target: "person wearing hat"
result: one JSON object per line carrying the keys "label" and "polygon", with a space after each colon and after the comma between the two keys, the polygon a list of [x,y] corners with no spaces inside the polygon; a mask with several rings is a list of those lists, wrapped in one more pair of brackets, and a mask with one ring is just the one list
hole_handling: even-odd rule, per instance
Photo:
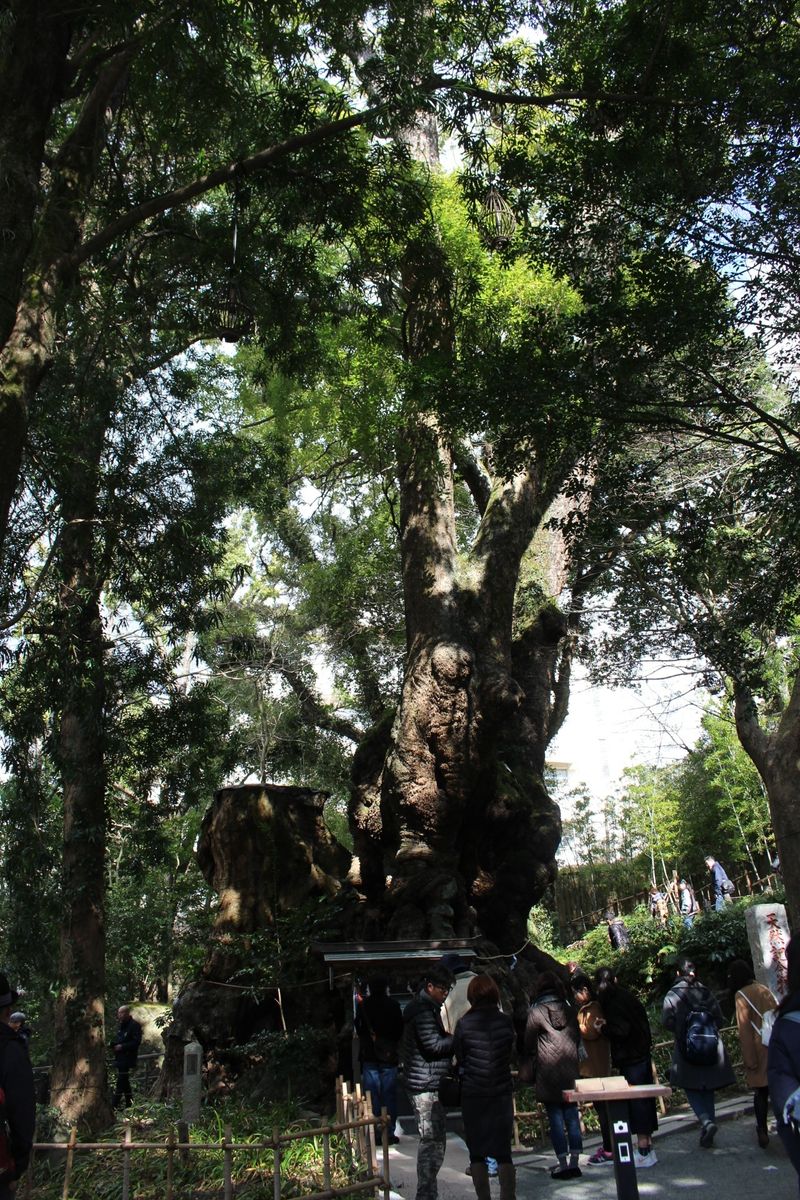
{"label": "person wearing hat", "polygon": [[31,1034],[30,1027],[26,1024],[27,1019],[25,1014],[19,1010],[11,1014],[9,1025],[20,1036],[24,1039],[26,1046],[29,1046]]}
{"label": "person wearing hat", "polygon": [[[8,1166],[0,1175],[0,1200],[12,1200],[17,1181],[27,1168],[33,1143],[35,1123],[35,1094],[33,1073],[25,1040],[10,1026],[11,1014],[18,997],[5,975],[0,974],[0,1084],[5,1096],[4,1112],[8,1133],[7,1155],[0,1153],[0,1168],[8,1157]],[[0,1134],[0,1150],[6,1136]]]}

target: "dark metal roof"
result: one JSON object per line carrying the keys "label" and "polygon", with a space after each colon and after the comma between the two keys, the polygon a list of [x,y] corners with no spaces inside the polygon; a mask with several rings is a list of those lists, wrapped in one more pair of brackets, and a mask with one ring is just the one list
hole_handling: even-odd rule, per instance
{"label": "dark metal roof", "polygon": [[466,959],[474,957],[477,938],[467,939],[446,939],[422,941],[401,940],[393,941],[326,943],[314,943],[312,947],[313,952],[323,957],[325,963],[332,967],[360,966],[369,963],[410,963],[437,960],[445,954],[459,954]]}

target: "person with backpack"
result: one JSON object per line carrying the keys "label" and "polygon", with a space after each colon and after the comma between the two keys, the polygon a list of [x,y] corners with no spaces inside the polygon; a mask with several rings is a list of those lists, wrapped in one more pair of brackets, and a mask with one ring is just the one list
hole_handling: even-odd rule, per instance
{"label": "person with backpack", "polygon": [[621,953],[625,951],[630,943],[630,937],[622,916],[614,913],[613,909],[608,909],[605,914],[605,920],[607,924],[609,940],[613,950]]}
{"label": "person with backpack", "polygon": [[769,1143],[767,1123],[769,1104],[767,1080],[767,1058],[772,1022],[777,1003],[771,991],[764,985],[755,982],[752,968],[744,960],[736,959],[729,966],[727,978],[728,987],[733,994],[738,1035],[747,1084],[753,1091],[754,1110],[758,1145],[765,1150]]}
{"label": "person with backpack", "polygon": [[778,1008],[768,1047],[767,1071],[769,1092],[777,1122],[777,1133],[800,1180],[800,937],[794,936],[786,948],[787,970],[787,993]]}
{"label": "person with backpack", "polygon": [[[636,996],[618,983],[613,968],[599,967],[594,976],[595,989],[602,1011],[602,1017],[595,1022],[598,1029],[607,1035],[612,1064],[630,1085],[653,1084],[652,1054],[652,1037],[649,1020],[644,1006]],[[634,1152],[634,1163],[637,1168],[649,1168],[655,1166],[658,1160],[652,1145],[652,1134],[659,1127],[655,1100],[647,1098],[630,1101],[630,1128],[637,1138],[637,1148]]]}
{"label": "person with backpack", "polygon": [[729,878],[724,868],[714,857],[709,855],[704,860],[708,869],[711,874],[714,897],[714,908],[718,911],[722,911],[726,903],[730,903],[732,897],[735,893],[735,886]]}
{"label": "person with backpack", "polygon": [[718,1002],[712,992],[697,980],[695,964],[685,956],[678,959],[675,982],[664,998],[662,1013],[662,1024],[675,1035],[670,1071],[670,1084],[683,1089],[701,1127],[700,1146],[707,1149],[712,1148],[717,1131],[715,1116],[715,1090],[735,1083],[735,1075],[719,1031],[723,1018]]}

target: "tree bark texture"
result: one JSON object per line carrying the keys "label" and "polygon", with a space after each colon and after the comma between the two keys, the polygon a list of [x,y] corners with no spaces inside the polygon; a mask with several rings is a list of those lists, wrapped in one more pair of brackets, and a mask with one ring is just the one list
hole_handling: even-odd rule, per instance
{"label": "tree bark texture", "polygon": [[229,949],[231,938],[270,927],[278,914],[289,912],[314,895],[334,895],[348,868],[349,855],[329,833],[322,814],[327,793],[300,787],[258,784],[221,789],[203,818],[197,856],[202,875],[219,896],[219,907],[214,926],[213,940],[202,974],[222,982],[239,966],[240,954]]}
{"label": "tree bark texture", "polygon": [[786,892],[786,905],[789,924],[793,931],[800,929],[800,799],[800,674],[794,680],[789,700],[776,727],[769,733],[762,727],[755,701],[746,686],[740,683],[734,685],[735,717],[737,732],[742,745],[756,766],[766,789],[782,876]]}
{"label": "tree bark texture", "polygon": [[98,419],[90,424],[91,437],[75,448],[72,472],[61,503],[64,526],[61,546],[59,607],[57,613],[61,674],[60,695],[54,699],[59,709],[57,755],[63,791],[62,919],[60,934],[59,975],[60,988],[55,1007],[55,1048],[51,1086],[53,1100],[65,1120],[95,1132],[110,1123],[112,1116],[107,1082],[104,1030],[105,976],[105,897],[106,787],[104,755],[104,642],[100,603],[101,582],[96,564],[95,529],[99,465],[105,426]]}

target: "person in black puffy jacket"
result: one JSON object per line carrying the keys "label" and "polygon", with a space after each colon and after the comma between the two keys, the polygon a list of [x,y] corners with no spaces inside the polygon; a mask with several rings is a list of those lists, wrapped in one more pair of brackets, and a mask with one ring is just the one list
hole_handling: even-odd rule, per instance
{"label": "person in black puffy jacket", "polygon": [[778,1008],[778,1015],[772,1030],[768,1048],[767,1071],[770,1098],[777,1121],[777,1132],[800,1181],[800,937],[796,935],[788,944],[786,952],[788,971],[788,991]]}
{"label": "person in black puffy jacket", "polygon": [[497,1161],[501,1200],[515,1200],[515,1171],[511,1157],[513,1122],[512,1082],[510,1062],[515,1036],[512,1019],[500,1010],[500,994],[496,983],[489,975],[479,974],[471,979],[466,992],[470,1007],[457,1023],[454,1032],[454,1053],[462,1075],[462,1114],[471,1164],[471,1176],[478,1200],[490,1200],[489,1172],[486,1160],[491,1157]]}
{"label": "person in black puffy jacket", "polygon": [[15,1192],[16,1182],[27,1168],[33,1142],[35,1123],[35,1094],[33,1074],[25,1042],[11,1027],[9,1022],[13,1005],[18,998],[4,975],[0,975],[0,1083],[5,1095],[4,1114],[8,1129],[10,1154],[13,1160],[13,1168],[0,1176],[0,1200],[11,1200]]}
{"label": "person in black puffy jacket", "polygon": [[432,965],[427,971],[422,989],[405,1009],[402,1054],[405,1086],[416,1115],[420,1140],[417,1158],[417,1185],[416,1200],[438,1200],[437,1176],[445,1155],[446,1141],[445,1111],[438,1097],[439,1082],[447,1071],[453,1054],[453,1036],[444,1031],[440,1010],[453,982],[453,974],[442,966]]}

